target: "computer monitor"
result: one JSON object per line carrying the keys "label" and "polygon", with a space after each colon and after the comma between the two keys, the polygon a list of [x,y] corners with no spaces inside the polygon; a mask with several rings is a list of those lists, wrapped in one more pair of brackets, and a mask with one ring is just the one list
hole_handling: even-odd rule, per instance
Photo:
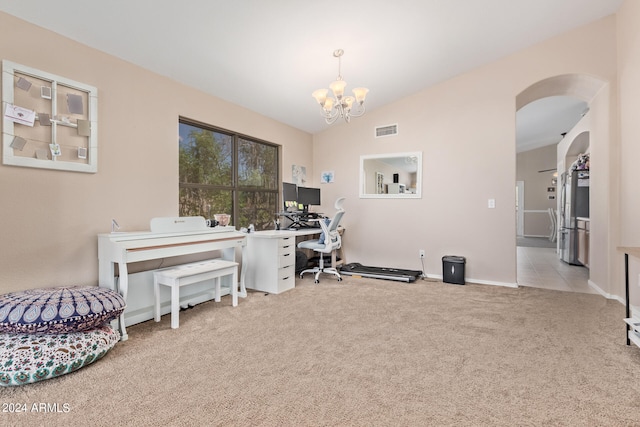
{"label": "computer monitor", "polygon": [[305,212],[308,211],[308,207],[311,205],[319,206],[321,203],[321,192],[319,188],[298,187],[298,196],[297,201],[299,205],[303,205],[303,209]]}
{"label": "computer monitor", "polygon": [[285,212],[287,210],[297,210],[298,206],[297,197],[298,199],[297,190],[297,185],[292,183],[283,182],[283,199]]}

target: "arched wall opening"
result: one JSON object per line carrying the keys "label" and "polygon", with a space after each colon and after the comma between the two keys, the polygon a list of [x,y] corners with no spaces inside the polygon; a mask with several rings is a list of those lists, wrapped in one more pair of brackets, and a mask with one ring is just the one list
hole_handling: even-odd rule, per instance
{"label": "arched wall opening", "polygon": [[614,262],[612,254],[615,250],[614,242],[615,230],[610,218],[616,218],[612,212],[614,203],[610,197],[611,183],[610,156],[611,123],[610,119],[612,104],[608,82],[594,76],[582,74],[567,74],[552,77],[539,81],[529,86],[516,96],[516,111],[534,101],[548,97],[561,95],[575,97],[586,102],[590,108],[582,119],[564,137],[557,146],[557,169],[559,174],[570,166],[567,161],[583,151],[586,143],[591,154],[591,180],[593,184],[590,189],[591,232],[589,246],[590,259],[589,268],[589,285],[606,297],[616,297],[616,290],[611,287],[612,280],[615,276],[612,266]]}

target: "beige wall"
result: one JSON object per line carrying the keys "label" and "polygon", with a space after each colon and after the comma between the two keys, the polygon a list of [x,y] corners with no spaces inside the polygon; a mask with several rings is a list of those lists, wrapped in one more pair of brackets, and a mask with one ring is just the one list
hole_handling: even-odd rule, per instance
{"label": "beige wall", "polygon": [[275,143],[283,145],[283,179],[291,179],[291,164],[306,165],[308,174],[313,174],[311,135],[302,132],[190,88],[7,15],[0,12],[0,57],[24,65],[95,86],[99,92],[99,157],[98,174],[88,174],[45,170],[0,165],[0,230],[2,254],[0,258],[0,289],[4,292],[38,287],[80,284],[97,285],[97,234],[110,231],[111,218],[116,218],[124,231],[147,230],[152,217],[178,215],[178,117],[183,116]]}
{"label": "beige wall", "polygon": [[[427,89],[400,101],[374,111],[346,125],[339,125],[314,136],[314,170],[336,170],[336,184],[328,186],[326,201],[342,195],[347,196],[345,222],[348,261],[372,265],[420,269],[418,249],[427,249],[426,273],[441,276],[441,256],[450,254],[467,256],[466,275],[468,279],[482,283],[512,284],[516,282],[515,211],[514,185],[516,180],[515,125],[516,95],[535,82],[554,76],[572,73],[591,74],[614,84],[616,80],[615,19],[613,15]],[[359,154],[389,153],[415,150],[423,151],[423,198],[415,200],[391,200],[359,199],[357,189]],[[398,122],[399,135],[376,140],[372,137],[374,126]],[[487,200],[496,199],[496,209],[487,209]],[[609,141],[603,141],[604,150]]]}
{"label": "beige wall", "polygon": [[[556,144],[516,154],[516,180],[524,182],[524,223],[524,236],[549,236],[551,229],[551,220],[547,210],[551,208],[556,209],[556,201],[557,191],[547,192],[548,187],[556,189],[556,185],[552,184],[552,180],[555,170],[545,171],[556,167]],[[549,195],[553,195],[555,199],[548,199]]]}
{"label": "beige wall", "polygon": [[617,181],[618,172],[617,161],[617,140],[614,136],[617,131],[615,121],[617,97],[611,91],[610,85],[606,83],[589,101],[590,110],[578,124],[572,129],[558,145],[557,157],[559,171],[567,170],[580,154],[588,151],[590,155],[590,219],[589,260],[589,282],[606,297],[619,298],[625,294],[619,284],[619,270],[615,264],[615,245],[618,240],[619,226],[617,218],[619,214]]}
{"label": "beige wall", "polygon": [[[638,117],[640,110],[640,24],[640,2],[633,0],[625,0],[618,13],[618,74],[620,90],[619,103],[620,109],[619,122],[620,126],[619,183],[621,215],[616,219],[620,225],[620,233],[619,244],[623,246],[640,246],[640,190],[638,172],[638,162],[640,158],[640,121]],[[640,293],[637,285],[640,272],[640,259],[630,258],[631,272],[630,276],[632,285],[631,300],[635,306],[640,306]],[[623,266],[623,260],[619,252],[614,252],[610,255],[616,260],[616,270],[622,272]],[[622,276],[618,281],[620,289],[624,280]]]}

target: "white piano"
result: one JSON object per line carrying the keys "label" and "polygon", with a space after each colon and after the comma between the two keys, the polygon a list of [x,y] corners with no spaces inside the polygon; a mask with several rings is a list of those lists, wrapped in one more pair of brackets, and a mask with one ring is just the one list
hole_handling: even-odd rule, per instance
{"label": "white piano", "polygon": [[[158,259],[220,250],[223,259],[235,261],[235,248],[242,248],[244,258],[246,243],[246,234],[239,232],[232,226],[210,228],[203,217],[164,217],[151,219],[150,231],[132,232],[115,232],[98,235],[99,281],[99,285],[118,291],[126,301],[129,288],[129,277],[127,263]],[[245,263],[243,263],[240,276],[240,288],[238,295],[246,298],[245,277]],[[118,322],[122,340],[128,339],[123,312]],[[115,279],[115,264],[118,264],[119,280]],[[239,286],[236,282],[231,286]]]}

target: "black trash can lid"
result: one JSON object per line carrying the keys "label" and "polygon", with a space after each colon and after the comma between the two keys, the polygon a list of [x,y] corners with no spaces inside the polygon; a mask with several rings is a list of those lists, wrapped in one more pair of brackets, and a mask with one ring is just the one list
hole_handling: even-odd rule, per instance
{"label": "black trash can lid", "polygon": [[461,263],[465,263],[466,261],[465,257],[460,256],[446,255],[448,256],[443,256],[442,261],[444,262]]}

